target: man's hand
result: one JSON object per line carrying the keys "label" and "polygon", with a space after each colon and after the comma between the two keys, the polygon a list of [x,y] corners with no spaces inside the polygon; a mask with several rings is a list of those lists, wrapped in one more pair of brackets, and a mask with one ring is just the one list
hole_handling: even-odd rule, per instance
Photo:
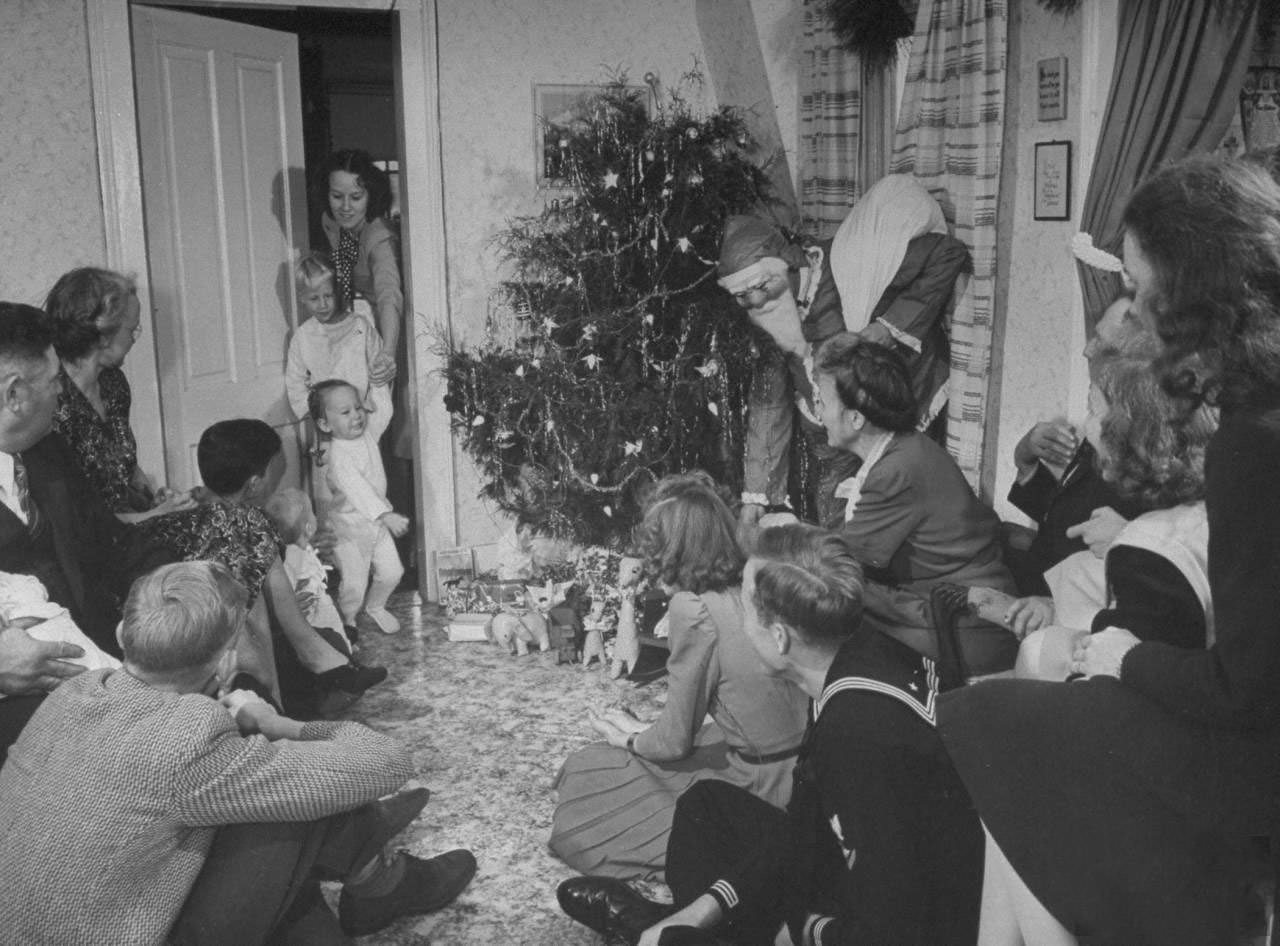
{"label": "man's hand", "polygon": [[[1014,455],[1015,463],[1021,473],[1031,473],[1038,461],[1049,467],[1061,472],[1069,464],[1078,446],[1078,438],[1073,426],[1061,416],[1035,424],[1015,445]],[[1056,476],[1060,477],[1061,473],[1057,471]]]}
{"label": "man's hand", "polygon": [[21,625],[0,618],[0,695],[13,696],[50,692],[64,680],[82,673],[85,668],[67,660],[84,656],[83,649],[71,643],[57,641],[47,642],[31,637]]}
{"label": "man's hand", "polygon": [[378,521],[382,523],[394,537],[398,538],[403,536],[408,532],[409,524],[408,518],[396,512],[387,512],[378,517]]}
{"label": "man's hand", "polygon": [[1108,549],[1118,534],[1128,521],[1117,513],[1114,509],[1108,506],[1095,509],[1088,520],[1067,528],[1065,533],[1068,538],[1081,538],[1096,558],[1104,558]]}

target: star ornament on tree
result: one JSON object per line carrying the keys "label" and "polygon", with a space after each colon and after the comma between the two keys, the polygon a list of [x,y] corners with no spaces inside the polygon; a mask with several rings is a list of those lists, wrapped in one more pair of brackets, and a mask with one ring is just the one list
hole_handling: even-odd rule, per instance
{"label": "star ornament on tree", "polygon": [[619,182],[619,176],[615,171],[610,171],[605,174],[603,179],[604,183],[604,189],[607,190],[613,189],[617,187]]}

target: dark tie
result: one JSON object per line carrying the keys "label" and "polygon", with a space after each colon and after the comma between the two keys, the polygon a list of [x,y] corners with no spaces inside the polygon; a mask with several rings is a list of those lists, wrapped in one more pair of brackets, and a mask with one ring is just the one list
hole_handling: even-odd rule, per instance
{"label": "dark tie", "polygon": [[20,509],[27,520],[28,530],[33,533],[37,532],[38,520],[38,510],[30,496],[29,483],[26,468],[19,454],[13,454],[13,477],[17,502]]}

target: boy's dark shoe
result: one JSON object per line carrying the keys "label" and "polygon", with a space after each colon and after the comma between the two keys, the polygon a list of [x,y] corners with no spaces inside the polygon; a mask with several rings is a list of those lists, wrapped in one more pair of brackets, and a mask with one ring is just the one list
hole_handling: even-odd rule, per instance
{"label": "boy's dark shoe", "polygon": [[392,890],[381,896],[356,896],[344,888],[339,898],[339,912],[342,931],[352,936],[371,934],[383,929],[400,917],[431,912],[449,904],[466,888],[476,872],[476,860],[469,850],[458,849],[427,859],[421,859],[402,851],[398,856],[404,860],[404,875]]}

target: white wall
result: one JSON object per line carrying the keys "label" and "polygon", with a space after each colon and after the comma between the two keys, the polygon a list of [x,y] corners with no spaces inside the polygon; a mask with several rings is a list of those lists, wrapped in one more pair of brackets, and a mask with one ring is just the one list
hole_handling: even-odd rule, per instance
{"label": "white wall", "polygon": [[[998,398],[990,408],[996,413],[995,442],[986,455],[994,461],[994,505],[1002,518],[1026,521],[1005,499],[1014,477],[1013,448],[1022,433],[1038,420],[1061,414],[1082,421],[1084,399],[1072,377],[1082,371],[1083,321],[1078,305],[1079,289],[1069,242],[1077,230],[1088,167],[1081,162],[1082,111],[1081,107],[1082,39],[1080,13],[1068,17],[1048,12],[1036,2],[1017,3],[1010,35],[1009,62],[1010,78],[1006,120],[1006,149],[1003,158],[1001,217],[998,224],[1003,233],[998,268],[1005,304],[1003,312],[1003,344],[997,352]],[[1073,145],[1071,218],[1065,222],[1033,220],[1033,196],[1035,143],[1068,139]],[[1043,123],[1037,119],[1036,60],[1061,55],[1068,57],[1067,119]]]}
{"label": "white wall", "polygon": [[81,2],[50,2],[46,0],[10,0],[0,4],[0,165],[4,170],[5,227],[0,228],[0,299],[39,305],[59,275],[78,265],[102,265],[106,252],[96,155],[84,9]]}

